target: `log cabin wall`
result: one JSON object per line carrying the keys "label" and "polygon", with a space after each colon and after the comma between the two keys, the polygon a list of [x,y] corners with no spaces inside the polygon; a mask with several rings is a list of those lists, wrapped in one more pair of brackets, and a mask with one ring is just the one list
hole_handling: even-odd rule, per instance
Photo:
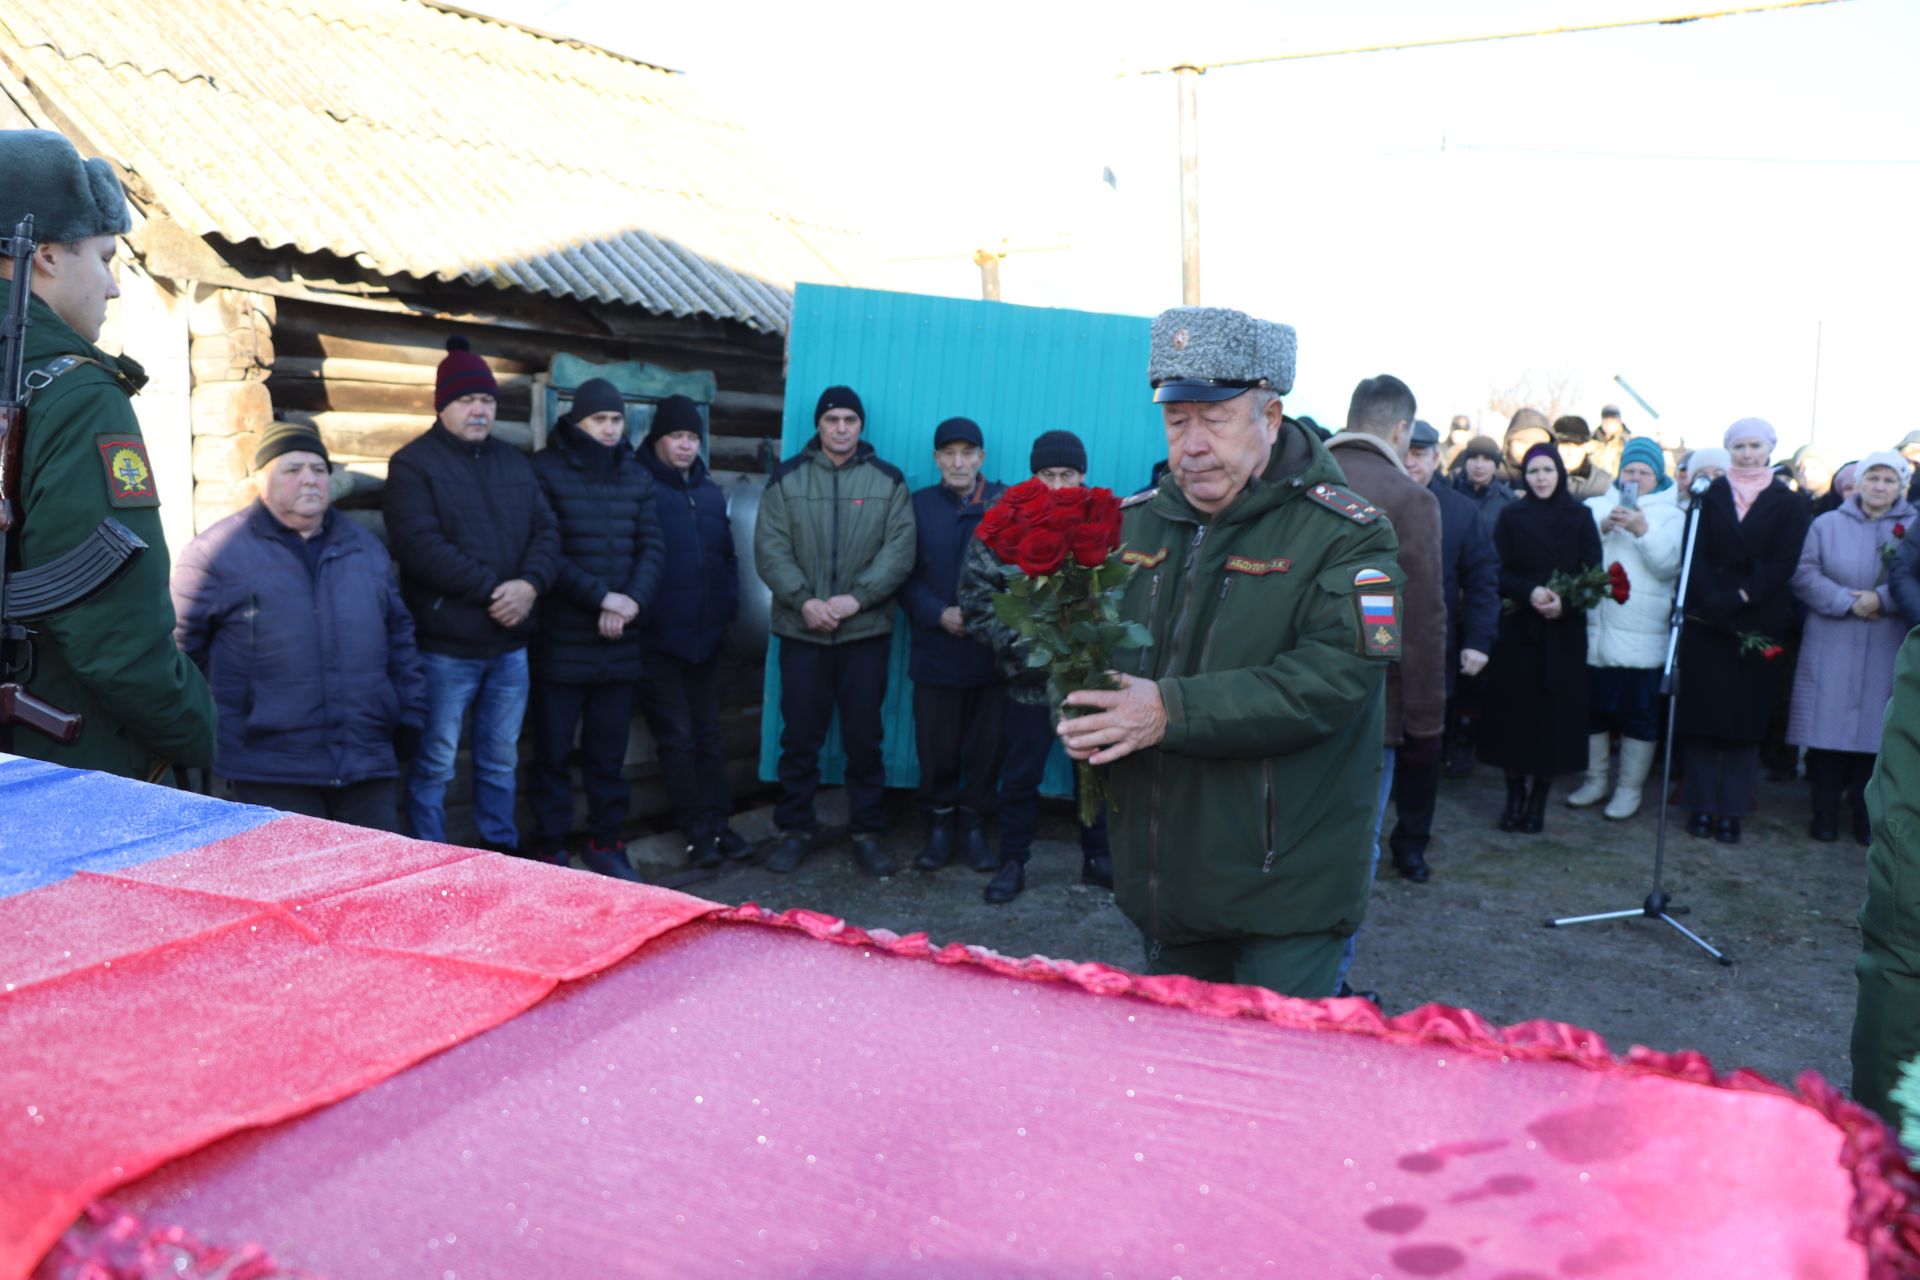
{"label": "log cabin wall", "polygon": [[[710,410],[710,460],[714,479],[726,489],[758,483],[778,449],[784,381],[784,339],[729,322],[668,318],[535,300],[514,308],[497,291],[479,299],[436,299],[428,315],[194,284],[190,316],[196,532],[252,500],[249,467],[260,433],[273,419],[311,423],[326,442],[333,462],[335,507],[386,539],[380,508],[389,457],[432,422],[434,374],[450,334],[462,333],[493,370],[502,388],[495,436],[529,451],[536,445],[535,382],[560,350],[599,363],[643,361],[676,371],[709,370],[718,388]],[[765,641],[742,643],[737,635],[723,656],[722,736],[737,803],[763,789],[756,772]],[[630,821],[647,830],[671,827],[670,808],[651,738],[637,713],[624,767],[632,786]],[[473,838],[465,751],[448,798],[449,838]],[[576,792],[576,831],[584,829],[584,798]]]}

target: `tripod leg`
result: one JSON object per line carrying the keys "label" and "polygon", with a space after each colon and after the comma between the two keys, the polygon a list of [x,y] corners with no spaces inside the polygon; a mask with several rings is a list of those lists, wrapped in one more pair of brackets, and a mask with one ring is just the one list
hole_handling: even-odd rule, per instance
{"label": "tripod leg", "polygon": [[1733,962],[1731,958],[1717,949],[1669,915],[1663,913],[1659,917],[1719,962],[1722,966],[1731,966]]}

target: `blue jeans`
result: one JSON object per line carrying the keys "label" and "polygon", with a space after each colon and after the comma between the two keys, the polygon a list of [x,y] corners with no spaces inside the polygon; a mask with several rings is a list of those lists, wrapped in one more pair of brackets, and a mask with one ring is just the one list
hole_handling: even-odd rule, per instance
{"label": "blue jeans", "polygon": [[[1370,887],[1380,858],[1380,835],[1387,805],[1392,792],[1397,752],[1395,747],[1384,747],[1383,752],[1383,765],[1371,841],[1371,850],[1368,882]],[[1328,994],[1337,994],[1340,984],[1345,981],[1356,953],[1358,930],[1345,940],[1333,992]]]}
{"label": "blue jeans", "polygon": [[428,703],[426,723],[407,777],[407,812],[414,836],[422,840],[445,841],[445,793],[453,777],[463,718],[471,707],[473,715],[473,798],[476,821],[482,840],[505,849],[519,847],[514,814],[518,741],[530,691],[527,654],[523,647],[488,660],[461,658],[423,651],[420,656],[426,680]]}

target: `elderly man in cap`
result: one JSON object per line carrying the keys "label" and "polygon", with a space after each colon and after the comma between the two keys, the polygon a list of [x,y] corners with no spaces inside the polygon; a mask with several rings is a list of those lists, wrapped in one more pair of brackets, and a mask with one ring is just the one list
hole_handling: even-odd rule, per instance
{"label": "elderly man in cap", "polygon": [[819,755],[837,709],[845,755],[853,860],[862,873],[881,878],[898,869],[880,844],[885,827],[882,705],[886,694],[896,594],[915,563],[916,533],[911,495],[903,474],[863,441],[865,406],[851,387],[831,386],[822,393],[815,408],[815,437],[771,473],[760,505],[755,534],[756,569],[772,593],[771,627],[778,640],[783,728],[778,773],[783,793],[774,813],[781,838],[764,865],[778,873],[792,872],[811,853],[818,830],[814,802],[820,778]]}
{"label": "elderly man in cap", "polygon": [[277,423],[262,439],[254,458],[256,501],[205,530],[185,548],[172,580],[179,648],[208,675],[219,713],[215,768],[244,803],[383,830],[397,830],[396,781],[424,726],[427,701],[412,619],[399,594],[387,550],[374,535],[331,510],[327,448],[312,428]]}
{"label": "elderly man in cap", "polygon": [[969,418],[951,417],[938,424],[933,434],[933,460],[941,480],[912,494],[917,546],[915,563],[899,594],[911,624],[910,674],[920,779],[920,803],[929,824],[926,844],[912,865],[919,871],[938,871],[951,861],[957,849],[965,866],[979,872],[993,872],[999,863],[988,845],[985,827],[996,782],[1004,704],[991,649],[968,634],[957,590],[963,561],[983,514],[998,498],[1004,487],[981,476],[986,454],[981,428]]}
{"label": "elderly man in cap", "polygon": [[446,838],[445,795],[454,773],[463,719],[471,709],[474,817],[483,843],[496,851],[519,851],[514,805],[518,742],[530,689],[527,647],[536,599],[553,585],[560,571],[561,543],[557,521],[525,453],[492,437],[499,387],[488,365],[456,334],[437,370],[434,399],[437,421],[390,459],[384,507],[388,535],[399,566],[403,596],[414,616],[428,688],[429,715],[407,779],[407,812],[414,836],[431,841]]}
{"label": "elderly man in cap", "polygon": [[[109,301],[119,296],[113,264],[118,238],[131,224],[120,184],[104,159],[83,160],[64,136],[43,130],[0,130],[0,235],[10,236],[24,215],[35,217],[29,324],[20,360],[35,389],[18,458],[16,524],[6,545],[9,571],[35,568],[74,549],[108,517],[118,520],[147,545],[123,576],[82,604],[34,624],[29,694],[85,719],[79,738],[66,746],[32,731],[0,725],[0,748],[65,765],[145,779],[165,777],[173,765],[205,767],[214,753],[214,704],[202,675],[172,643],[176,619],[168,590],[169,562],[152,465],[130,399],[147,381],[141,367],[126,355],[111,356],[97,346]],[[19,263],[0,255],[0,311],[10,303]]]}
{"label": "elderly man in cap", "polygon": [[1123,594],[1122,616],[1148,629],[1151,645],[1120,651],[1118,690],[1074,692],[1067,700],[1087,711],[1057,729],[1073,758],[1110,767],[1112,860],[1117,902],[1143,932],[1148,971],[1259,985],[1304,998],[1334,994],[1345,939],[1358,928],[1369,893],[1368,846],[1380,784],[1385,672],[1400,655],[1403,618],[1395,535],[1379,508],[1352,493],[1328,449],[1303,428],[1285,425],[1281,397],[1293,386],[1295,331],[1225,309],[1181,307],[1163,313],[1153,322],[1149,374],[1166,432],[1170,471],[1158,488],[1126,500],[1123,557],[1137,569]]}
{"label": "elderly man in cap", "polygon": [[1610,404],[1601,409],[1599,421],[1593,432],[1591,459],[1595,466],[1616,477],[1622,467],[1622,454],[1627,442],[1634,437],[1632,432],[1626,427],[1619,408]]}
{"label": "elderly man in cap", "polygon": [[1552,429],[1555,445],[1567,473],[1567,491],[1579,501],[1608,495],[1614,483],[1614,474],[1598,464],[1595,457],[1599,442],[1595,439],[1588,423],[1577,415],[1566,415],[1555,420]]}

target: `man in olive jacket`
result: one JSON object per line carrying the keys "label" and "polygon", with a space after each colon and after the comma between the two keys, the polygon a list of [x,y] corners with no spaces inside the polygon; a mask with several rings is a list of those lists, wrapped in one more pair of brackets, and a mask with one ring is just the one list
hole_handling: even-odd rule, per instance
{"label": "man in olive jacket", "polygon": [[1384,671],[1400,653],[1402,619],[1395,537],[1378,509],[1350,492],[1326,447],[1304,428],[1284,423],[1280,399],[1294,380],[1294,330],[1223,309],[1182,307],[1163,313],[1153,324],[1149,374],[1167,431],[1170,471],[1158,488],[1126,500],[1123,557],[1137,568],[1123,595],[1122,616],[1147,628],[1152,646],[1120,651],[1121,689],[1070,694],[1067,701],[1099,710],[1060,725],[1070,756],[1110,766],[1112,862],[1118,904],[1143,932],[1149,972],[1265,986],[1285,994],[1319,998],[1333,994],[1344,941],[1360,924],[1370,886],[1367,846],[1379,793]]}
{"label": "man in olive jacket", "polygon": [[[65,747],[27,728],[0,729],[0,748],[63,765],[142,779],[161,780],[173,765],[204,768],[213,760],[215,710],[205,679],[174,645],[175,614],[169,590],[170,563],[150,458],[130,399],[147,381],[138,363],[97,348],[108,300],[119,296],[112,265],[118,239],[131,225],[121,186],[103,159],[86,160],[57,132],[18,130],[0,132],[0,223],[9,236],[22,215],[34,214],[36,241],[23,369],[40,386],[31,398],[20,461],[17,524],[8,542],[9,570],[34,568],[72,549],[111,516],[148,545],[124,576],[83,604],[34,625],[32,695],[85,718],[79,740]],[[0,256],[0,311],[11,300],[14,261]]]}
{"label": "man in olive jacket", "polygon": [[884,877],[896,869],[878,841],[885,827],[881,708],[886,693],[896,594],[915,563],[917,532],[905,477],[862,440],[864,404],[852,389],[837,385],[823,392],[816,407],[816,437],[772,473],[761,501],[755,535],[756,568],[772,592],[771,627],[779,642],[783,730],[778,774],[783,793],[774,816],[782,837],[765,865],[775,872],[790,872],[811,852],[817,827],[813,803],[819,780],[818,757],[837,707],[847,762],[845,775],[855,864],[866,874]]}
{"label": "man in olive jacket", "polygon": [[1920,883],[1920,646],[1910,633],[1896,660],[1893,694],[1886,709],[1882,745],[1866,794],[1873,839],[1867,858],[1867,897],[1859,917],[1863,947],[1856,965],[1858,992],[1851,1047],[1853,1098],[1900,1127],[1900,1109],[1889,1097],[1905,1064],[1920,1057],[1920,898],[1914,890]]}

